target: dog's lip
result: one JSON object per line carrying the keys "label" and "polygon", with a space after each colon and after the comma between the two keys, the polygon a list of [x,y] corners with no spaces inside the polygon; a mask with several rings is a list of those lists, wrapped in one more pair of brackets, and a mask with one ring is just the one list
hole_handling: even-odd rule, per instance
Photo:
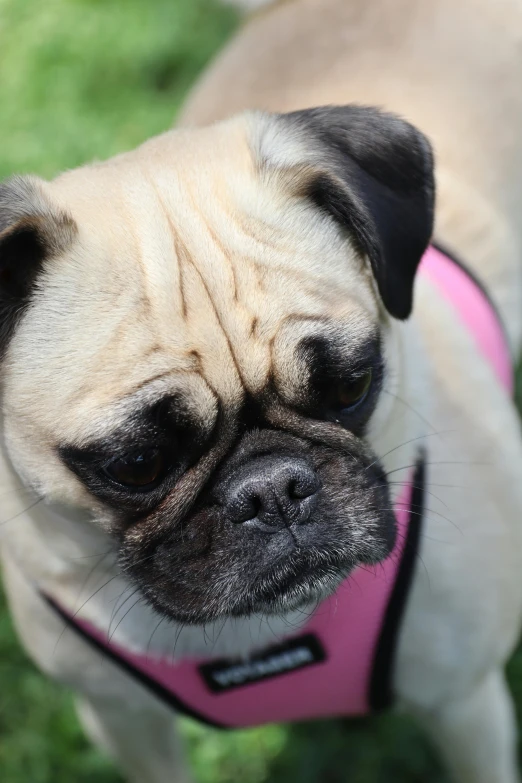
{"label": "dog's lip", "polygon": [[[334,578],[333,567],[324,566],[305,569],[301,569],[298,573],[289,573],[279,580],[276,586],[278,593],[276,600],[283,598],[289,593],[293,592],[297,589],[304,588],[308,590],[316,588],[319,589],[325,578]],[[342,571],[337,575],[340,577],[346,574]],[[271,588],[273,594],[274,588]]]}
{"label": "dog's lip", "polygon": [[333,553],[326,550],[315,550],[308,552],[303,548],[281,558],[259,575],[254,582],[244,589],[228,607],[224,606],[219,612],[202,615],[196,611],[194,616],[188,616],[182,611],[173,612],[171,607],[156,599],[152,602],[157,611],[178,621],[183,617],[182,622],[189,625],[198,625],[227,617],[243,617],[258,613],[274,614],[308,605],[333,594],[343,579],[347,577],[357,564],[353,559],[348,557],[342,558],[339,553]]}
{"label": "dog's lip", "polygon": [[354,559],[348,555],[344,556],[326,550],[308,550],[304,548],[297,548],[291,555],[287,555],[271,565],[267,571],[258,577],[251,589],[252,594],[256,597],[267,592],[274,597],[274,592],[277,591],[277,597],[302,585],[310,587],[315,579],[318,583],[326,577],[343,576],[353,569],[356,565]]}

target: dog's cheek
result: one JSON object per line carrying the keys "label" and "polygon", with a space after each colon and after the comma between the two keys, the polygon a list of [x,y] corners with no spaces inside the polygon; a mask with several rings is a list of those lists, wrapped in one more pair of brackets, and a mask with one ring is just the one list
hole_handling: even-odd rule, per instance
{"label": "dog's cheek", "polygon": [[160,518],[155,530],[148,524],[143,526],[143,536],[136,527],[130,535],[123,534],[120,552],[122,561],[126,563],[126,568],[137,578],[149,583],[167,580],[175,582],[183,572],[197,563],[206,561],[212,549],[216,531],[216,519],[209,513],[199,514],[197,519],[184,519],[174,525],[170,525]]}
{"label": "dog's cheek", "polygon": [[320,475],[323,486],[322,500],[319,512],[325,521],[325,535],[328,540],[351,551],[356,560],[368,563],[376,563],[385,558],[393,549],[396,533],[396,522],[392,507],[388,486],[381,468],[376,464],[365,465],[347,455],[340,454],[323,465]]}
{"label": "dog's cheek", "polygon": [[205,584],[207,580],[207,565],[212,547],[212,532],[210,526],[186,526],[184,521],[182,526],[177,526],[169,532],[156,535],[145,535],[141,538],[134,533],[132,537],[124,537],[120,550],[120,561],[122,568],[131,578],[143,594],[160,613],[166,613],[173,617],[182,621],[187,621],[201,609]]}
{"label": "dog's cheek", "polygon": [[218,508],[208,508],[198,512],[184,520],[174,535],[170,537],[158,546],[155,561],[156,568],[163,574],[171,574],[174,580],[179,578],[176,574],[183,574],[187,580],[191,580],[196,573],[202,578],[197,587],[206,588],[213,582],[221,582],[225,579],[248,582],[254,572],[270,564],[280,547],[275,545],[275,538],[252,530],[245,525],[230,522]]}
{"label": "dog's cheek", "polygon": [[226,521],[218,508],[205,508],[189,516],[158,540],[147,537],[139,544],[134,535],[132,542],[123,543],[121,550],[123,565],[145,594],[160,611],[165,611],[179,619],[196,622],[201,618],[226,612],[242,595],[256,561],[255,550],[239,525],[232,525]]}
{"label": "dog's cheek", "polygon": [[207,622],[226,615],[243,614],[250,604],[254,585],[280,560],[295,548],[291,534],[267,535],[246,525],[229,522],[218,507],[200,510],[187,518],[161,540],[125,551],[126,568],[143,593],[157,610],[187,624]]}

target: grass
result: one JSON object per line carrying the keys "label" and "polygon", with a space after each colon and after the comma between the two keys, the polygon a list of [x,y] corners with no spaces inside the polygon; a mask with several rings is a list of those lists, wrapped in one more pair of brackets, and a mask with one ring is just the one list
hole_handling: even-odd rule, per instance
{"label": "grass", "polygon": [[[0,0],[0,179],[14,172],[34,172],[43,176],[129,148],[170,126],[187,89],[201,69],[238,23],[233,12],[203,0]],[[205,729],[185,720],[183,726],[197,783],[421,783],[441,783],[445,780],[429,747],[408,718],[389,714],[370,721],[347,722],[336,721],[226,733]],[[115,783],[120,780],[113,766],[86,742],[78,725],[69,693],[43,677],[31,664],[17,643],[6,608],[0,595],[0,778],[3,783]],[[522,705],[522,655],[516,655],[508,670],[517,705]]]}

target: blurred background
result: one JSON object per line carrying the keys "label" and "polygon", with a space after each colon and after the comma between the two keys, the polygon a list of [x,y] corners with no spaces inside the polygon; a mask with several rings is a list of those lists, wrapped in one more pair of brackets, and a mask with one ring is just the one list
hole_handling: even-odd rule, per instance
{"label": "blurred background", "polygon": [[[192,81],[240,23],[233,11],[206,0],[0,0],[0,179],[16,172],[32,172],[48,178],[61,170],[123,151],[170,127]],[[183,720],[192,768],[197,783],[386,783],[445,783],[434,755],[408,717],[387,714],[368,721],[337,721],[229,732],[205,729]],[[0,593],[0,780],[4,783],[114,783],[121,781],[113,766],[86,742],[78,725],[69,693],[39,674],[19,646]],[[508,670],[519,713],[522,709],[522,653],[517,653]]]}

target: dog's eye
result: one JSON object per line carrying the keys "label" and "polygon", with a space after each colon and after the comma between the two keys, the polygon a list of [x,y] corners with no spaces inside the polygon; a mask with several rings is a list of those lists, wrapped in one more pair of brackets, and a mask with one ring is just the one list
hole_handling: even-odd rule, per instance
{"label": "dog's eye", "polygon": [[113,481],[123,486],[142,490],[155,485],[164,474],[166,469],[166,460],[164,455],[157,447],[152,447],[141,452],[137,452],[111,461],[103,467],[104,473]]}
{"label": "dog's eye", "polygon": [[334,394],[335,394],[334,403],[336,409],[341,412],[348,412],[352,411],[362,403],[367,397],[371,387],[372,379],[372,370],[368,369],[365,373],[354,379],[347,381],[343,381],[337,384]]}

